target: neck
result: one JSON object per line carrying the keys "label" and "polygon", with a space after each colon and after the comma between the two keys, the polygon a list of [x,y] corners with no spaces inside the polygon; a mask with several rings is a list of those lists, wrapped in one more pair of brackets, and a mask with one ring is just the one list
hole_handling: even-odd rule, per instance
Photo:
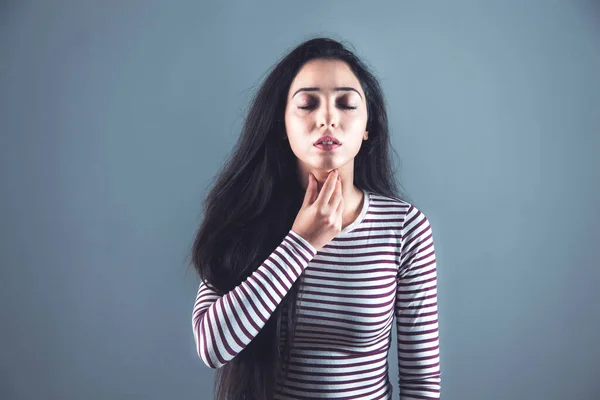
{"label": "neck", "polygon": [[[342,187],[342,196],[344,200],[344,209],[342,217],[343,223],[348,220],[352,222],[360,212],[363,199],[363,194],[361,190],[354,185],[354,167],[353,163],[348,163],[338,169]],[[299,176],[302,188],[306,191],[308,183],[308,174],[309,172],[317,179],[317,192],[320,192],[332,169],[313,169],[301,164],[299,170]]]}

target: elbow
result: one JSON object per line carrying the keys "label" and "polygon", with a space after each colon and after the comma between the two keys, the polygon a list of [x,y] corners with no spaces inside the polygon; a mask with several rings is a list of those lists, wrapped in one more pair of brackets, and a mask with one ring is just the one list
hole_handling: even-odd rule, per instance
{"label": "elbow", "polygon": [[208,368],[215,370],[220,368],[226,364],[222,363],[215,359],[210,357],[211,351],[207,348],[203,346],[197,346],[197,354],[198,356]]}
{"label": "elbow", "polygon": [[204,351],[200,350],[198,352],[199,357],[208,368],[215,370],[219,368],[220,368],[221,365],[217,364],[214,364],[213,361],[205,357]]}
{"label": "elbow", "polygon": [[192,321],[193,335],[196,348],[196,352],[197,356],[201,359],[206,366],[212,369],[217,369],[218,367],[209,356],[210,352],[211,352],[207,345],[206,336],[205,338],[202,331],[200,328],[200,319],[195,317]]}
{"label": "elbow", "polygon": [[215,352],[215,349],[212,349],[207,343],[206,339],[201,333],[194,329],[194,336],[196,347],[196,351],[197,355],[203,362],[208,368],[216,370],[226,364],[226,362],[221,362],[218,357],[214,356]]}
{"label": "elbow", "polygon": [[207,334],[207,330],[203,329],[202,322],[202,318],[197,317],[192,320],[193,335],[196,347],[196,352],[198,356],[208,368],[215,370],[220,368],[229,362],[233,358],[237,355],[228,350],[228,346],[221,348],[215,341],[211,339],[210,334]]}

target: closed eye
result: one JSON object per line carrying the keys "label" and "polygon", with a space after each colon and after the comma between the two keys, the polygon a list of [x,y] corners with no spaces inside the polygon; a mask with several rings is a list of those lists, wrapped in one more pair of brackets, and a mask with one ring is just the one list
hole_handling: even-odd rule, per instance
{"label": "closed eye", "polygon": [[[314,109],[315,106],[313,105],[309,106],[298,106],[299,109],[307,110]],[[340,104],[340,108],[345,109],[357,109],[357,107],[352,107],[341,105]]]}

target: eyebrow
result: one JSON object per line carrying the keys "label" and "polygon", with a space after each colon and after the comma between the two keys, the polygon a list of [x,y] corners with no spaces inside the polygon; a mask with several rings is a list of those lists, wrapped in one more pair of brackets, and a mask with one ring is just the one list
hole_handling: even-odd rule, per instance
{"label": "eyebrow", "polygon": [[[322,90],[318,87],[306,87],[308,88],[303,88],[299,89],[293,94],[292,98],[298,93],[302,91],[311,92],[318,91]],[[361,98],[362,100],[362,97],[359,92],[355,89],[351,87],[337,87],[333,90],[337,92],[340,91],[353,91],[357,93]]]}

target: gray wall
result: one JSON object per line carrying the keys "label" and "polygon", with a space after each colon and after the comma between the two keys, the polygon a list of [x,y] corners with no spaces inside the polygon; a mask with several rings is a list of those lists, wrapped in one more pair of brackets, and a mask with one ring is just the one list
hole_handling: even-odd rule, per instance
{"label": "gray wall", "polygon": [[[388,100],[393,142],[401,161],[399,180],[431,221],[438,259],[442,389],[443,399],[600,399],[600,294],[599,225],[600,75],[600,4],[590,1],[528,1],[252,2],[215,3],[184,1],[6,1],[0,4],[0,349],[0,399],[209,399],[213,374],[195,354],[190,317],[198,279],[184,260],[201,216],[200,207],[209,184],[236,140],[251,93],[276,59],[304,39],[320,34],[350,41],[378,74]],[[390,352],[391,381],[397,383],[396,353]]]}

